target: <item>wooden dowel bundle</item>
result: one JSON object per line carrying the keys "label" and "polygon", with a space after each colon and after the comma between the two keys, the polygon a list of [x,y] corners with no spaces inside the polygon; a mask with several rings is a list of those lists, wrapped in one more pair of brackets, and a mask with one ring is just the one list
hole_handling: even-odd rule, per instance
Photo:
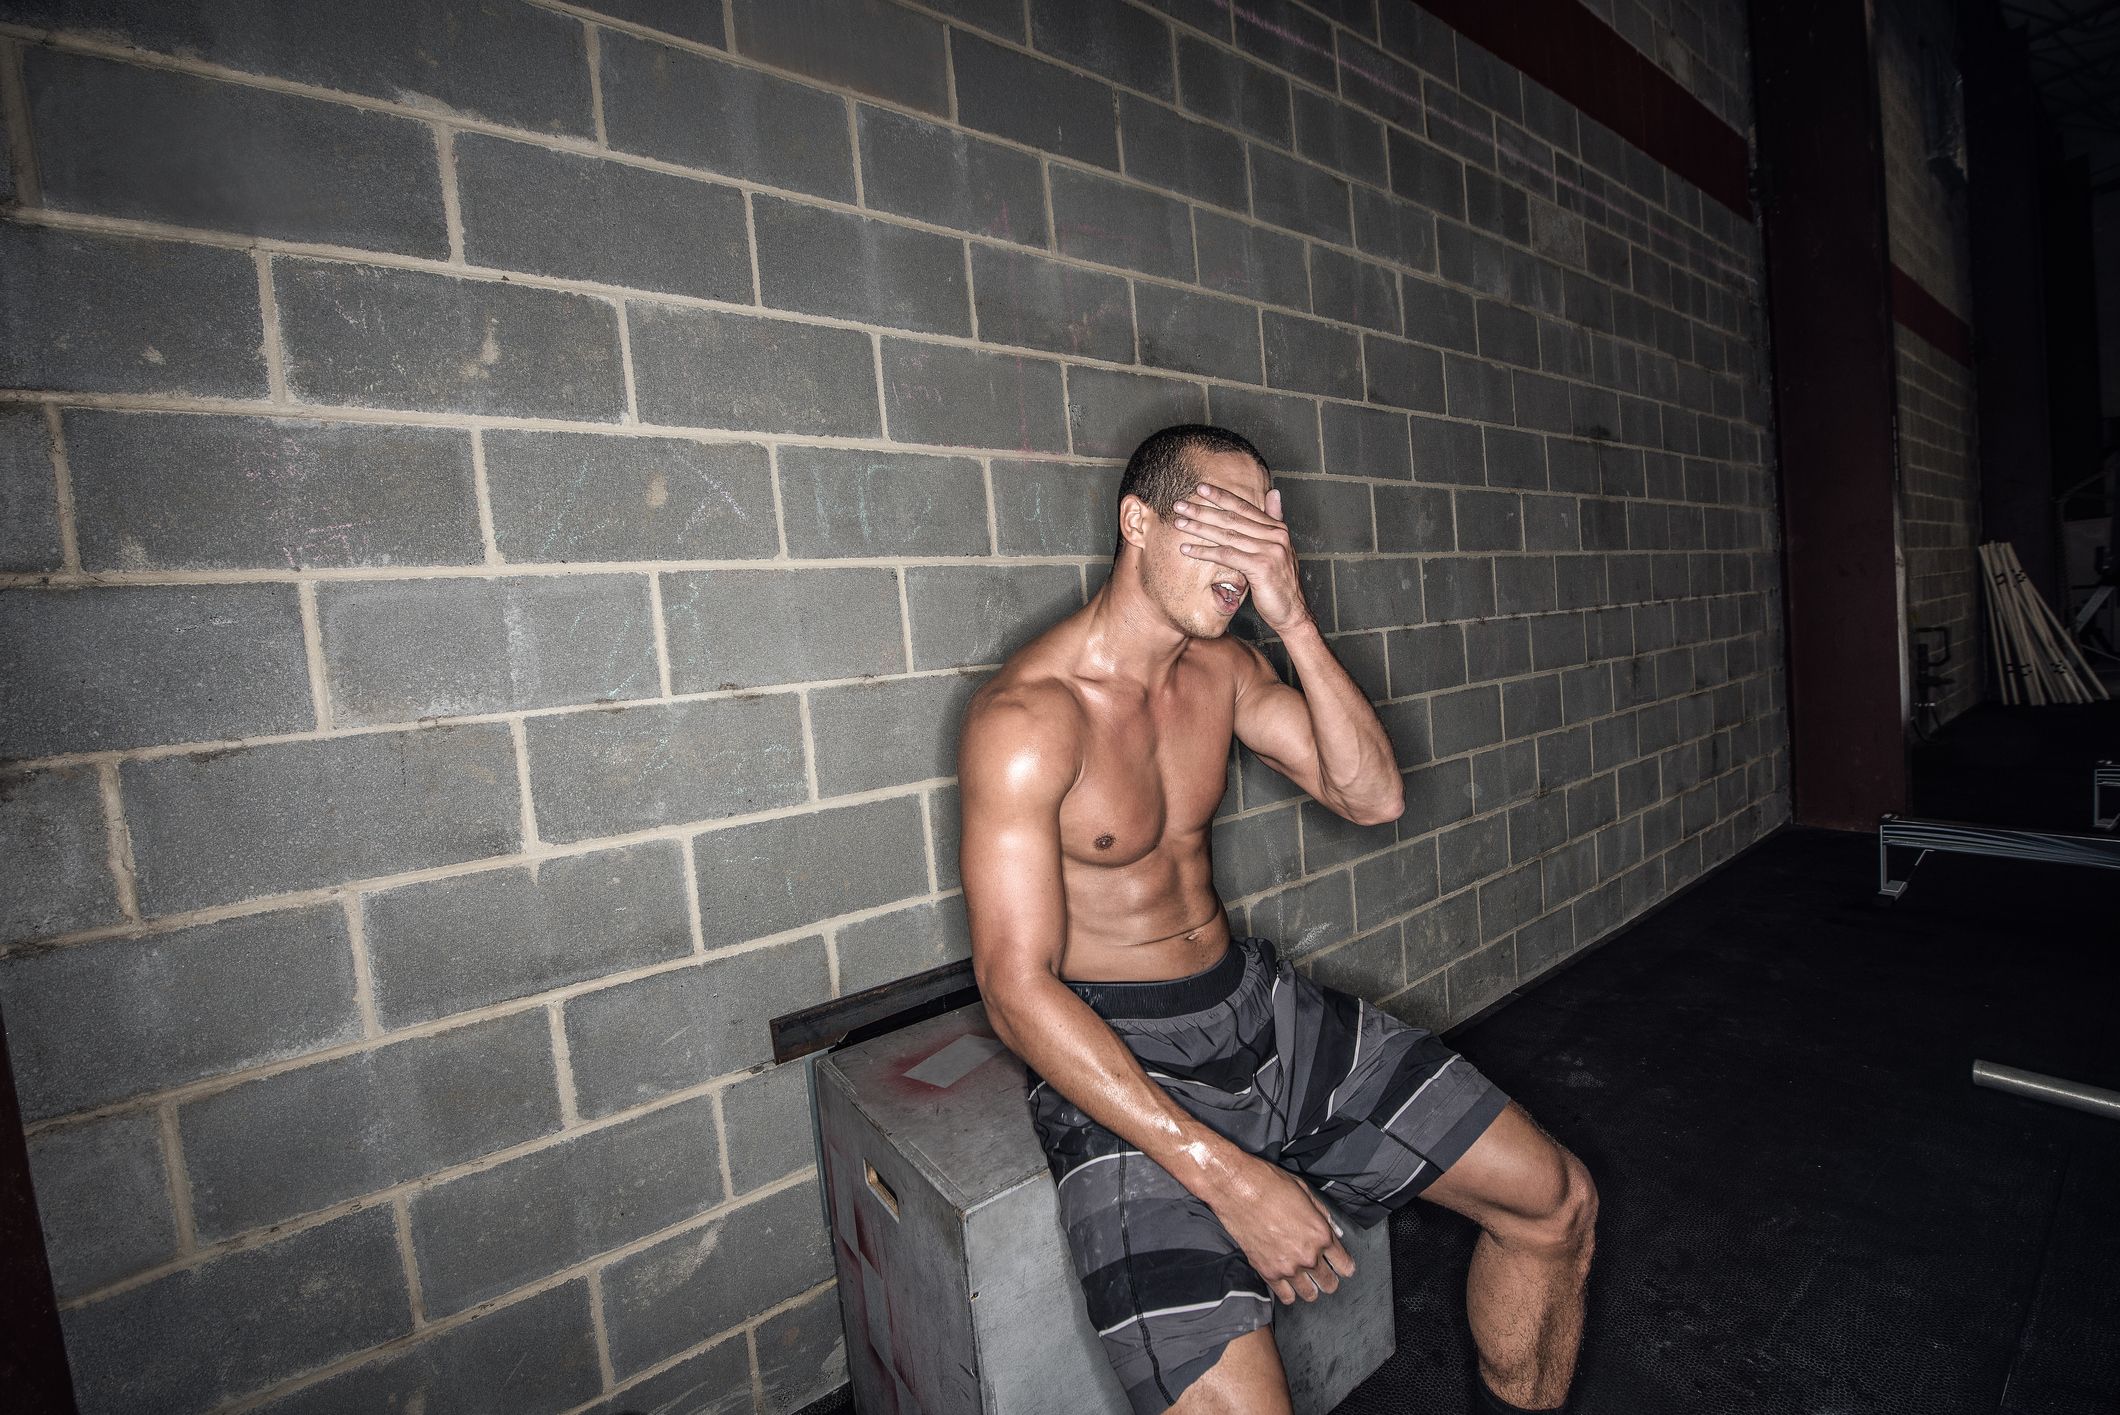
{"label": "wooden dowel bundle", "polygon": [[2060,620],[2032,586],[2009,541],[1994,541],[1978,546],[1987,585],[1987,623],[2004,701],[2010,704],[2074,703],[2108,699],[2109,695]]}

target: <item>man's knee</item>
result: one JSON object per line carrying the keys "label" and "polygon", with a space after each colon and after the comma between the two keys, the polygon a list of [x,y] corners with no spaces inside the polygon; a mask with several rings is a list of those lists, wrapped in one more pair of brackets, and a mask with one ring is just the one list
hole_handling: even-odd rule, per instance
{"label": "man's knee", "polygon": [[1598,1208],[1598,1192],[1588,1169],[1570,1152],[1554,1143],[1553,1176],[1549,1184],[1542,1185],[1544,1202],[1520,1219],[1513,1234],[1495,1236],[1522,1245],[1546,1250],[1579,1252],[1586,1257],[1594,1242],[1594,1231]]}
{"label": "man's knee", "polygon": [[1544,1131],[1527,1111],[1512,1100],[1478,1141],[1430,1187],[1424,1196],[1473,1220],[1494,1240],[1512,1248],[1587,1253],[1593,1237],[1599,1194],[1586,1165]]}
{"label": "man's knee", "polygon": [[1566,1177],[1564,1193],[1551,1218],[1551,1226],[1558,1241],[1587,1251],[1593,1244],[1598,1205],[1598,1192],[1593,1178],[1580,1160],[1565,1148],[1561,1148]]}
{"label": "man's knee", "polygon": [[1593,1245],[1599,1199],[1596,1185],[1586,1166],[1570,1151],[1539,1131],[1539,1148],[1544,1151],[1533,1163],[1539,1179],[1521,1199],[1528,1199],[1519,1210],[1489,1228],[1497,1240],[1514,1245],[1550,1251],[1575,1251],[1586,1257]]}

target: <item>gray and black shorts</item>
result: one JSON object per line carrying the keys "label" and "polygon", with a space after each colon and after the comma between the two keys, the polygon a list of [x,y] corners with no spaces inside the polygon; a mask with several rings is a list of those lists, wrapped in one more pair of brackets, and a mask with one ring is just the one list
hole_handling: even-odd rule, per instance
{"label": "gray and black shorts", "polygon": [[[1208,969],[1175,980],[1137,983],[1072,982],[1068,985],[1114,1028],[1153,1079],[1199,1120],[1249,1152],[1305,1177],[1339,1213],[1366,1229],[1410,1201],[1468,1149],[1506,1105],[1507,1095],[1431,1032],[1402,1022],[1360,998],[1316,983],[1279,956],[1270,940],[1241,937]],[[1137,1415],[1158,1415],[1218,1360],[1227,1342],[1271,1321],[1277,1301],[1210,1209],[1162,1167],[1094,1120],[1033,1072],[1030,1097],[1034,1125],[1057,1184],[1059,1210],[1090,1318]]]}

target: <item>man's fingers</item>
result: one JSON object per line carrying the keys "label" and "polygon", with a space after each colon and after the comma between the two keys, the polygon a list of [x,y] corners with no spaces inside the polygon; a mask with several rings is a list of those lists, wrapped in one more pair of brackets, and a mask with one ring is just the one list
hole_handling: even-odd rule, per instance
{"label": "man's fingers", "polygon": [[1305,1185],[1306,1191],[1313,1204],[1332,1227],[1336,1239],[1323,1250],[1323,1256],[1341,1278],[1351,1277],[1357,1269],[1351,1256],[1339,1239],[1345,1235],[1333,1212],[1314,1190]]}
{"label": "man's fingers", "polygon": [[1217,527],[1181,520],[1178,526],[1185,534],[1198,537],[1207,544],[1218,545],[1249,554],[1257,554],[1267,549],[1267,543],[1259,540],[1236,529]]}
{"label": "man's fingers", "polygon": [[1188,542],[1181,544],[1181,552],[1192,558],[1204,559],[1214,563],[1245,571],[1248,576],[1255,572],[1258,562],[1257,555],[1214,543],[1198,544]]}
{"label": "man's fingers", "polygon": [[1281,523],[1266,516],[1209,504],[1204,502],[1180,502],[1174,508],[1176,524],[1183,529],[1188,523],[1210,525],[1249,532],[1255,535],[1270,534],[1285,529]]}
{"label": "man's fingers", "polygon": [[1245,515],[1257,519],[1271,520],[1265,507],[1240,494],[1219,487],[1203,486],[1188,496],[1180,499],[1181,504],[1188,502],[1199,507],[1216,507],[1235,515]]}
{"label": "man's fingers", "polygon": [[1196,485],[1193,495],[1203,500],[1218,500],[1224,503],[1242,504],[1255,510],[1262,509],[1242,494],[1211,484],[1201,483]]}

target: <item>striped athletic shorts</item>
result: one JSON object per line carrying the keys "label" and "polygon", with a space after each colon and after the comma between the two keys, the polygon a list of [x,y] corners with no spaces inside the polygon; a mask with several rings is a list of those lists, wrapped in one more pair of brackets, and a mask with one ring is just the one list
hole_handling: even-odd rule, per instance
{"label": "striped athletic shorts", "polygon": [[[1294,1171],[1358,1227],[1369,1228],[1421,1192],[1471,1146],[1506,1104],[1507,1095],[1431,1032],[1402,1022],[1360,998],[1316,983],[1280,957],[1266,939],[1240,938],[1217,963],[1198,973],[1162,982],[1072,982],[1068,985],[1112,1026],[1149,1074],[1192,1115],[1248,1152]],[[1161,1413],[1218,1360],[1227,1342],[1271,1321],[1277,1301],[1212,1212],[1163,1168],[1098,1123],[1033,1072],[1029,1099],[1035,1128],[1057,1184],[1058,1207],[1092,1323],[1137,1415]]]}

